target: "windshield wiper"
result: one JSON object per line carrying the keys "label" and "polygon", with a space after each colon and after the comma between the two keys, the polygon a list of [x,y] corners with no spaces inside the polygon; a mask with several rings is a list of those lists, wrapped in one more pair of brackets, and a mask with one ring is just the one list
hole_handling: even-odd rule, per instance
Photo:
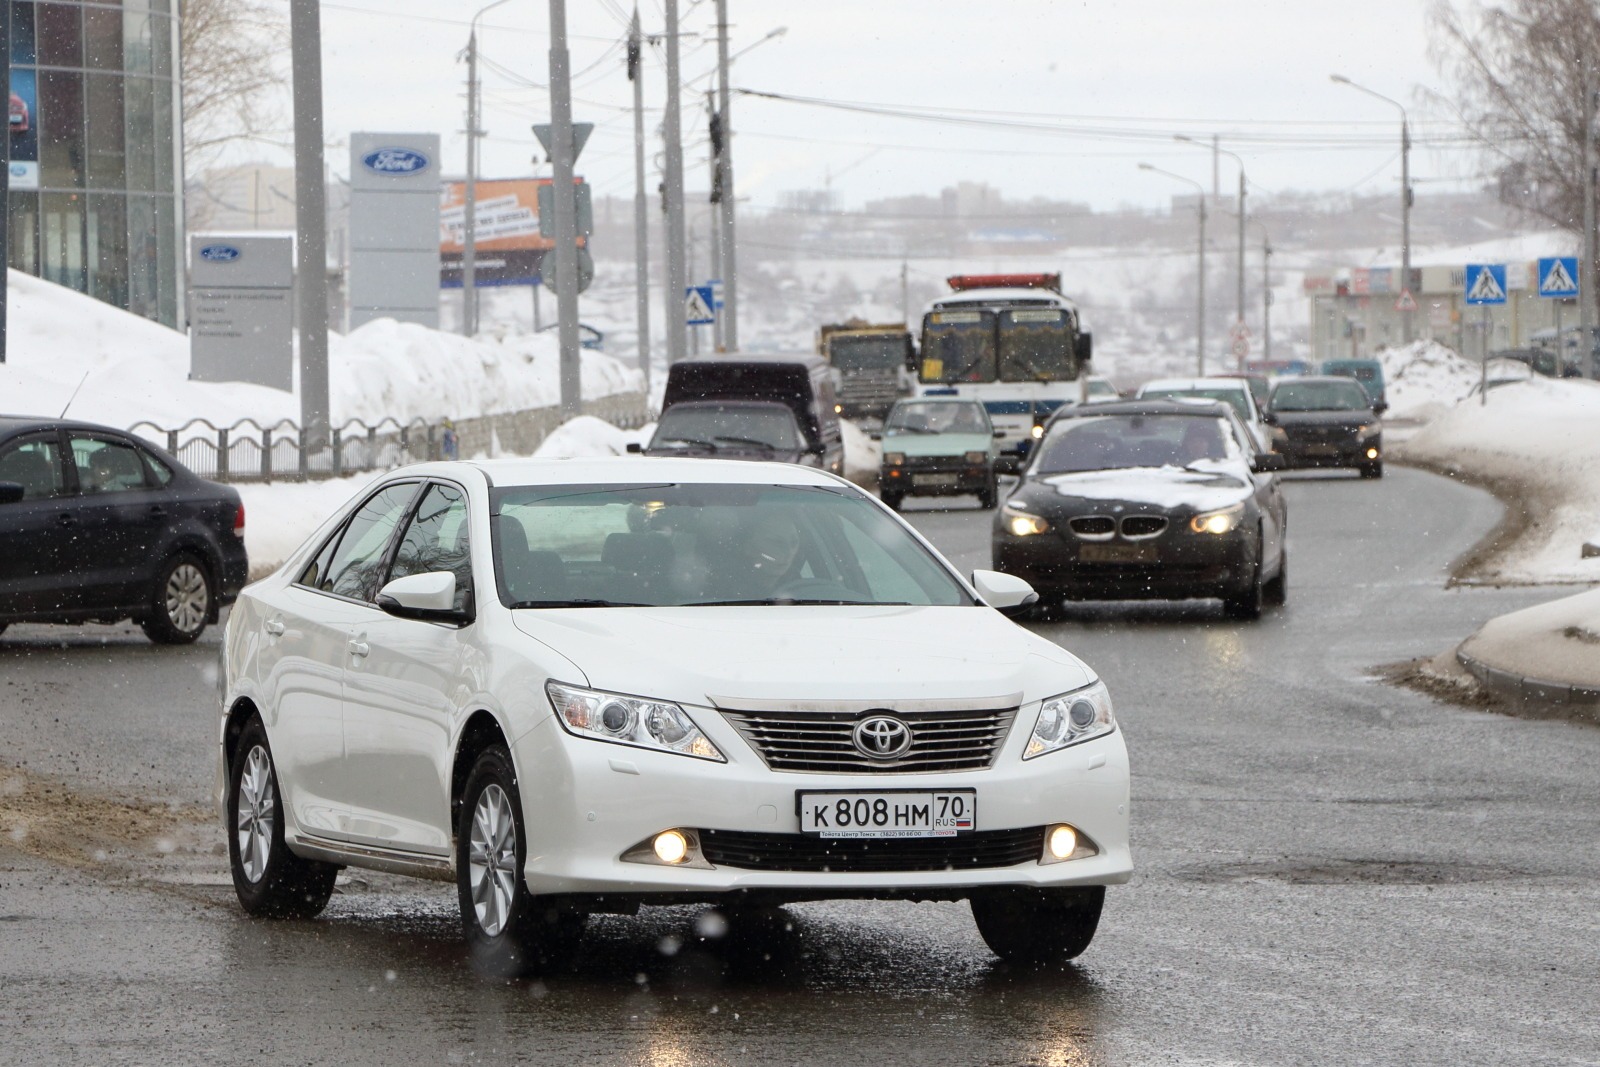
{"label": "windshield wiper", "polygon": [[749,438],[717,434],[714,439],[718,441],[749,445],[765,449],[769,451],[776,451],[778,447],[768,442]]}
{"label": "windshield wiper", "polygon": [[719,446],[712,441],[697,439],[672,438],[662,441],[662,447],[702,447],[715,452],[720,451]]}
{"label": "windshield wiper", "polygon": [[907,602],[893,602],[832,599],[806,599],[775,596],[766,598],[725,600],[721,601],[691,602],[681,606],[806,606],[829,605],[883,606],[912,606]]}
{"label": "windshield wiper", "polygon": [[905,432],[919,434],[936,434],[940,431],[925,427],[903,426],[889,427],[892,432],[897,433]]}
{"label": "windshield wiper", "polygon": [[661,606],[635,602],[624,602],[593,598],[578,598],[580,599],[550,600],[532,600],[513,602],[510,609],[565,608],[616,607],[630,607]]}

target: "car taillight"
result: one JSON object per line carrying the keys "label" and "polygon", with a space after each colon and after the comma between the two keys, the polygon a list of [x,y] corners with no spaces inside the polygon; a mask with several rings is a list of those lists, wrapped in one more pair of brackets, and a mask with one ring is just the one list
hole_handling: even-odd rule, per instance
{"label": "car taillight", "polygon": [[243,538],[245,531],[245,508],[242,502],[237,506],[236,514],[234,518],[233,531],[237,537]]}

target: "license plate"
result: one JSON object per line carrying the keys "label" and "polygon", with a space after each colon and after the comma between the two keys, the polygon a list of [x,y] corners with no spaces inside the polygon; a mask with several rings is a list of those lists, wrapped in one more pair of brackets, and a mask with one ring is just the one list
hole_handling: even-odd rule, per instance
{"label": "license plate", "polygon": [[969,832],[975,828],[976,790],[945,790],[937,791],[829,792],[796,791],[801,832],[825,838],[913,838],[950,837]]}
{"label": "license plate", "polygon": [[1119,563],[1132,564],[1154,563],[1158,561],[1158,553],[1156,547],[1152,545],[1090,544],[1080,546],[1079,559],[1085,562]]}
{"label": "license plate", "polygon": [[1307,454],[1316,455],[1330,455],[1335,454],[1339,451],[1338,446],[1334,444],[1318,443],[1314,443],[1306,446],[1304,450]]}
{"label": "license plate", "polygon": [[940,487],[954,486],[957,482],[957,476],[952,473],[925,473],[923,474],[913,474],[912,481],[913,486]]}

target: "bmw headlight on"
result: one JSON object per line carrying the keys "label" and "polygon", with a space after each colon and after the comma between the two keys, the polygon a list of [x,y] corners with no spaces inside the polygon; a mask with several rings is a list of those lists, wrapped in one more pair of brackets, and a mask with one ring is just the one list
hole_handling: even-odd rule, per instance
{"label": "bmw headlight on", "polygon": [[725,762],[725,757],[702,733],[687,713],[678,704],[581,688],[551,681],[546,686],[547,694],[562,726],[570,733],[580,737]]}
{"label": "bmw headlight on", "polygon": [[1193,533],[1218,535],[1230,533],[1238,527],[1244,517],[1244,505],[1240,503],[1229,508],[1197,514],[1190,520],[1189,527]]}
{"label": "bmw headlight on", "polygon": [[1116,726],[1108,691],[1102,682],[1098,681],[1082,689],[1042,701],[1036,724],[1022,757],[1029,759],[1111,733]]}
{"label": "bmw headlight on", "polygon": [[1043,518],[1008,505],[1002,509],[1002,521],[1005,529],[1015,536],[1024,537],[1046,533],[1050,528],[1049,523]]}

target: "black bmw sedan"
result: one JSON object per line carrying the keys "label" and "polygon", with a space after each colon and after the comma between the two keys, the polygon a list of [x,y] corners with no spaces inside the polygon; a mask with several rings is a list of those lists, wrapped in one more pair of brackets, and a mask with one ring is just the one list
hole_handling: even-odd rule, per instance
{"label": "black bmw sedan", "polygon": [[1384,470],[1380,417],[1388,406],[1382,401],[1374,401],[1359,382],[1350,378],[1326,376],[1280,379],[1272,385],[1264,420],[1283,431],[1277,450],[1286,457],[1291,467],[1355,467],[1363,478],[1380,478]]}
{"label": "black bmw sedan", "polygon": [[1287,594],[1286,503],[1274,472],[1283,467],[1281,456],[1256,452],[1252,436],[1224,404],[1211,401],[1135,401],[1060,409],[1051,419],[996,520],[992,543],[994,568],[1027,579],[1045,600],[1221,598],[1227,615],[1240,618],[1258,618],[1264,605],[1282,605]]}
{"label": "black bmw sedan", "polygon": [[244,585],[249,567],[244,542],[244,509],[236,490],[200,479],[165,452],[133,436],[108,427],[74,421],[0,416],[0,632],[13,622],[59,623],[137,621],[151,641],[166,644],[192,643]]}

